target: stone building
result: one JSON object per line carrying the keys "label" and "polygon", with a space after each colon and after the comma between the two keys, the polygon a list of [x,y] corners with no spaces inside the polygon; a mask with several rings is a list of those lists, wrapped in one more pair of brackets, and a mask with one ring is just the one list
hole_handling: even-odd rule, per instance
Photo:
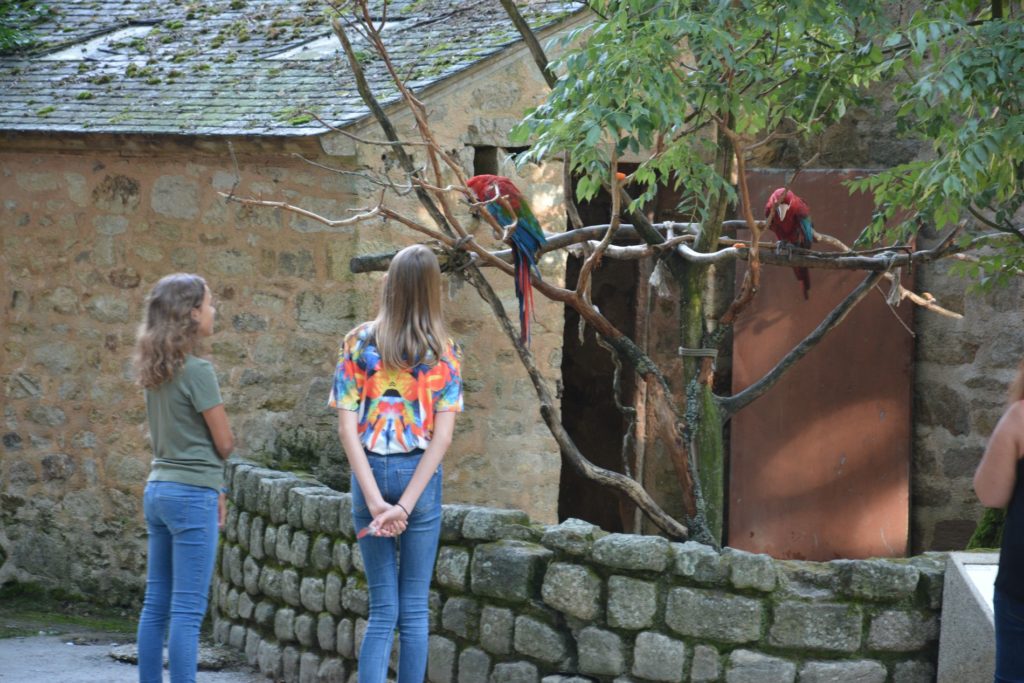
{"label": "stone building", "polygon": [[[421,240],[402,226],[378,221],[332,227],[286,211],[248,207],[226,201],[222,193],[287,202],[338,220],[375,203],[379,195],[366,172],[396,172],[386,148],[325,129],[309,112],[368,141],[380,138],[316,2],[298,3],[204,0],[187,5],[79,0],[64,3],[36,30],[40,45],[28,56],[0,56],[0,78],[5,94],[0,110],[0,301],[4,302],[0,337],[3,421],[0,449],[0,581],[32,581],[93,595],[138,595],[144,566],[140,500],[150,458],[141,393],[131,382],[129,358],[145,292],[162,274],[183,269],[206,275],[219,303],[218,333],[209,342],[242,455],[277,468],[313,471],[323,482],[345,487],[343,461],[325,401],[338,341],[349,328],[373,314],[380,275],[352,275],[350,258]],[[966,317],[958,322],[918,311],[912,526],[913,550],[962,546],[979,512],[969,480],[1022,349],[1018,288],[983,297],[965,294],[965,283],[936,266],[918,270],[917,284]],[[422,96],[441,142],[469,172],[516,173],[508,162],[508,130],[547,90],[500,7],[418,0],[396,0],[379,19],[398,68]],[[466,409],[446,466],[446,497],[452,501],[522,509],[538,522],[556,522],[561,464],[556,446],[537,413],[535,395],[514,353],[472,287],[451,288],[448,305],[451,327],[465,347]],[[916,152],[877,142],[895,135],[878,112],[852,112],[835,131],[827,166],[879,167]],[[563,310],[539,298],[532,350],[552,385],[562,381]],[[529,167],[519,178],[548,231],[562,229],[560,167]],[[395,103],[383,66],[356,38],[357,55],[404,136],[412,138],[412,122]],[[528,19],[545,33],[586,20],[566,3],[532,2]],[[562,282],[566,257],[551,254],[541,264],[546,278]],[[508,277],[491,277],[510,312],[515,302]],[[407,198],[391,207],[423,215]]]}
{"label": "stone building", "polygon": [[[5,97],[0,112],[0,142],[2,352],[3,404],[0,535],[0,581],[34,581],[95,595],[137,595],[144,573],[144,531],[140,502],[150,456],[141,391],[131,383],[130,355],[145,293],[160,276],[175,271],[201,272],[209,281],[218,305],[217,332],[208,343],[242,455],[280,468],[313,470],[323,481],[348,488],[333,415],[325,406],[338,343],[347,330],[375,313],[380,274],[354,276],[348,267],[352,256],[389,250],[422,237],[394,223],[375,221],[333,228],[290,212],[231,204],[220,193],[289,202],[337,220],[380,199],[366,172],[395,172],[387,147],[358,143],[319,124],[306,110],[369,140],[383,138],[361,100],[320,3],[249,3],[239,0],[156,7],[147,2],[64,3],[49,23],[36,28],[41,52],[0,60]],[[514,172],[507,162],[507,132],[522,111],[544,97],[544,84],[501,7],[392,1],[383,31],[397,67],[424,98],[440,142],[466,170]],[[536,398],[517,357],[472,287],[452,287],[447,304],[451,329],[464,346],[466,412],[458,421],[456,444],[446,462],[448,499],[528,510],[536,519],[555,522],[560,461],[555,443],[536,415]],[[559,377],[562,309],[539,300],[532,350],[552,383]],[[559,230],[560,168],[533,167],[520,178],[543,222]],[[356,39],[356,49],[382,101],[395,100],[382,66]],[[579,7],[534,2],[527,15],[536,27],[551,25]],[[510,278],[496,274],[492,280],[511,311],[516,306]],[[399,104],[389,108],[401,133],[412,139],[411,121]],[[563,265],[552,255],[541,264],[546,277],[559,281]],[[389,206],[422,217],[414,199]]]}

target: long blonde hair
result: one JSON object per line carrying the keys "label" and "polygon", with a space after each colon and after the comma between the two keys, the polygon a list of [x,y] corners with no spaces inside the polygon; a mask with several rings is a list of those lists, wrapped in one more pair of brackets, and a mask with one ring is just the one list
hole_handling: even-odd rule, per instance
{"label": "long blonde hair", "polygon": [[443,353],[448,337],[442,314],[440,268],[436,257],[432,251],[423,245],[413,245],[400,250],[391,261],[383,287],[378,315],[373,322],[373,334],[384,367],[408,369],[419,363],[435,364]]}
{"label": "long blonde hair", "polygon": [[163,277],[153,288],[146,298],[144,319],[138,329],[133,361],[138,384],[148,389],[156,388],[173,377],[176,370],[184,363],[186,354],[194,350],[198,341],[198,322],[190,315],[194,309],[202,306],[207,287],[205,280],[196,274],[176,273]]}

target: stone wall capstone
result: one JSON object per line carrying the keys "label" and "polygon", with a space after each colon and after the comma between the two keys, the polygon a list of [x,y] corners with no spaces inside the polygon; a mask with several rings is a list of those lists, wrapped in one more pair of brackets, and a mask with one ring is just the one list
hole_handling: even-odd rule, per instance
{"label": "stone wall capstone", "polygon": [[[936,553],[902,560],[781,561],[728,548],[723,553],[697,543],[672,543],[663,538],[608,533],[577,519],[550,526],[534,524],[521,512],[462,505],[444,505],[442,538],[430,597],[429,683],[595,683],[721,681],[729,683],[813,683],[829,681],[929,683],[934,677],[945,561]],[[289,682],[355,682],[359,648],[369,612],[369,595],[352,523],[350,496],[304,479],[239,461],[231,463],[231,503],[213,585],[214,634],[217,641],[238,649],[269,678]]]}

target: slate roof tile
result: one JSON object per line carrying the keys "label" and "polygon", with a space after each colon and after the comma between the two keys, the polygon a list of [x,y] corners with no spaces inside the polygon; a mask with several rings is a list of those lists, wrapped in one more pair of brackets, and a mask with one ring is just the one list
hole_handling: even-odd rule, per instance
{"label": "slate roof tile", "polygon": [[[324,133],[323,126],[298,114],[308,108],[338,126],[367,116],[339,44],[320,58],[281,58],[287,51],[330,35],[329,8],[318,0],[192,0],[68,0],[57,5],[51,18],[33,29],[38,41],[29,53],[0,55],[0,131],[21,131],[300,136]],[[400,73],[408,75],[414,90],[422,90],[498,53],[518,41],[518,35],[497,0],[395,0],[388,3],[384,40]],[[521,10],[536,30],[582,10],[583,3],[560,0],[531,0]],[[387,102],[396,95],[381,61],[355,42],[356,51],[367,53],[363,67],[380,100]],[[106,37],[84,59],[54,60],[63,49],[78,50],[97,37]],[[149,25],[148,33],[115,40],[118,30]]]}

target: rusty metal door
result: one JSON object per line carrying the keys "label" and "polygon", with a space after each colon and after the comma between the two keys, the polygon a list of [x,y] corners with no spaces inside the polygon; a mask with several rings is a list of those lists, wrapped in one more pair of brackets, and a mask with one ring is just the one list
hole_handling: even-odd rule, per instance
{"label": "rusty metal door", "polygon": [[[898,317],[886,304],[881,291],[872,291],[832,331],[765,394],[734,416],[731,422],[728,545],[777,557],[819,560],[905,555],[908,548],[909,487],[913,338],[907,328],[913,324],[909,302],[899,306]],[[733,349],[733,392],[738,392],[764,375],[832,310],[866,275],[859,271],[811,270],[810,299],[805,301],[792,269],[765,266],[756,299],[736,324]],[[872,215],[872,203],[866,195],[850,195],[841,182],[858,174],[850,171],[803,171],[790,188],[808,203],[816,230],[851,244]],[[781,171],[763,171],[750,174],[751,201],[758,219],[770,192],[784,182]],[[739,267],[737,283],[741,282],[746,266]],[[762,240],[776,239],[767,231]],[[888,292],[888,283],[883,279],[881,289]]]}

